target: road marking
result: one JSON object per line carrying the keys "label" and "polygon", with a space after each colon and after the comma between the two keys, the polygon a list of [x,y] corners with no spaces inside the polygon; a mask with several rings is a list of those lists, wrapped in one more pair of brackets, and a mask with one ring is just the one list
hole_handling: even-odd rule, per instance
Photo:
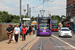
{"label": "road marking", "polygon": [[54,35],[51,35],[54,37],[63,42],[71,47],[75,49],[75,47],[72,45],[62,40]]}
{"label": "road marking", "polygon": [[42,50],[42,39],[40,37],[41,43],[39,48],[41,49],[39,50]]}
{"label": "road marking", "polygon": [[[58,45],[51,37],[50,39],[57,47]],[[59,47],[56,49],[61,50],[63,50]]]}
{"label": "road marking", "polygon": [[39,37],[29,45],[25,50],[28,50],[26,49],[30,50],[31,47],[38,41]]}

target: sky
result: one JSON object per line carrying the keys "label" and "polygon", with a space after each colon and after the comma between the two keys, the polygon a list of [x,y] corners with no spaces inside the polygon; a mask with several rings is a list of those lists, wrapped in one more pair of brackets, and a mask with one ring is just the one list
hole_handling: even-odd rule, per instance
{"label": "sky", "polygon": [[[21,9],[22,15],[25,15],[25,13],[24,13],[23,9],[26,9],[27,10],[27,4],[29,4],[30,7],[31,7],[31,11],[33,11],[31,12],[31,16],[35,16],[35,17],[38,16],[38,14],[40,14],[40,10],[44,9],[45,10],[44,16],[48,16],[49,12],[51,15],[59,15],[60,17],[61,15],[65,15],[66,16],[66,0],[53,0],[53,2],[49,1],[48,2],[44,2],[44,7],[43,4],[41,4],[43,2],[43,0],[21,0],[22,1],[22,9]],[[20,14],[20,11],[19,10],[20,10],[20,8],[19,8],[20,6],[19,5],[20,4],[20,0],[0,0],[0,11],[8,11],[9,14],[18,15]],[[38,6],[39,4],[40,6]],[[37,5],[38,7],[36,7]],[[33,8],[34,6],[35,8]],[[26,11],[27,14],[27,11]],[[41,5],[40,4],[41,4]]]}

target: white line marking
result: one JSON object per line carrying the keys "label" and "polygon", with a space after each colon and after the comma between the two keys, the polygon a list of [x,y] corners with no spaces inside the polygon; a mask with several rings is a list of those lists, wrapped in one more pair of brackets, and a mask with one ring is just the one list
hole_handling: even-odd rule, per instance
{"label": "white line marking", "polygon": [[54,35],[51,35],[54,37],[63,42],[71,47],[75,49],[75,46],[72,45],[62,40]]}
{"label": "white line marking", "polygon": [[42,50],[42,39],[41,39],[40,50]]}

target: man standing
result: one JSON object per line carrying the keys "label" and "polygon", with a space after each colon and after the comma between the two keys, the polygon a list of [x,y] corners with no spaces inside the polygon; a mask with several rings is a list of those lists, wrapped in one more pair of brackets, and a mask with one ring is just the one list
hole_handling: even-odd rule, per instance
{"label": "man standing", "polygon": [[9,24],[7,30],[8,42],[8,44],[11,43],[11,35],[12,31],[11,24]]}
{"label": "man standing", "polygon": [[26,30],[25,25],[22,29],[22,41],[26,40],[26,36],[27,28]]}
{"label": "man standing", "polygon": [[18,37],[20,30],[19,25],[16,25],[15,29],[14,27],[15,38],[16,44],[18,41]]}

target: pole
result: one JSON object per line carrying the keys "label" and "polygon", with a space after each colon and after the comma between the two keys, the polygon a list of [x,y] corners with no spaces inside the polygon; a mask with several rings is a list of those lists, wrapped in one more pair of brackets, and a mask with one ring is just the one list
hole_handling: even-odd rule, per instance
{"label": "pole", "polygon": [[27,16],[28,18],[29,10],[29,4],[27,4]]}
{"label": "pole", "polygon": [[21,0],[20,1],[20,27],[21,25]]}
{"label": "pole", "polygon": [[[24,24],[25,26],[25,22],[24,20]],[[24,16],[25,19],[25,14]],[[25,13],[25,11],[23,12]]]}

